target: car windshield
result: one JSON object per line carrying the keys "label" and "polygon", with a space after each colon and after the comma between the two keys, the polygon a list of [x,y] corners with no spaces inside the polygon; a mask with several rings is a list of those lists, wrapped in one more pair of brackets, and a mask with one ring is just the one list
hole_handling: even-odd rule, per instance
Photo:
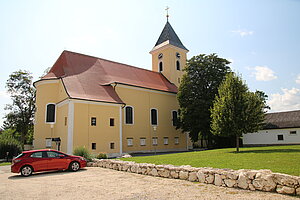
{"label": "car windshield", "polygon": [[24,156],[25,154],[26,153],[22,153],[20,154],[15,158],[20,158]]}

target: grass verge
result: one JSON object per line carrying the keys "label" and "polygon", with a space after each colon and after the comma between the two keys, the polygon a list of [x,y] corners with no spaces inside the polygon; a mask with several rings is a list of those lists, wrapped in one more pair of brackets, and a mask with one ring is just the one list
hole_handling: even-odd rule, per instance
{"label": "grass verge", "polygon": [[300,145],[290,145],[288,146],[277,146],[259,147],[255,147],[241,148],[239,153],[235,153],[235,148],[219,149],[203,151],[160,155],[154,156],[149,156],[126,158],[122,158],[122,160],[130,161],[134,161],[140,163],[168,164],[177,165],[190,165],[194,167],[203,167],[226,168],[238,170],[239,169],[269,169],[275,172],[283,173],[293,175],[300,176]]}
{"label": "grass verge", "polygon": [[0,163],[0,166],[12,165],[11,164],[10,162],[2,162],[4,163]]}

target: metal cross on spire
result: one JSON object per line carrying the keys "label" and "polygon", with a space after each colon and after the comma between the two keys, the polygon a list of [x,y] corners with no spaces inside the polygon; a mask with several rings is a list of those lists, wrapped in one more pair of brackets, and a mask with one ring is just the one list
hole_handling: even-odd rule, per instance
{"label": "metal cross on spire", "polygon": [[166,6],[166,9],[165,9],[167,13],[166,18],[167,16],[167,22],[169,17],[169,16],[168,12],[169,8],[170,7]]}

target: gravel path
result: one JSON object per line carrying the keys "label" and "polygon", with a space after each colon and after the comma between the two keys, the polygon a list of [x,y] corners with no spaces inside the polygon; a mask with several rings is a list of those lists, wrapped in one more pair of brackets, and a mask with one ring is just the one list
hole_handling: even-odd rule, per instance
{"label": "gravel path", "polygon": [[0,199],[6,200],[7,199],[40,199],[44,200],[51,199],[111,199],[117,200],[122,199],[128,200],[133,199],[140,199],[144,200],[153,199],[160,199],[158,200],[170,199],[174,200],[179,199],[223,199],[247,199],[251,200],[256,199],[299,199],[295,197],[282,195],[275,193],[270,193],[219,187],[212,185],[191,182],[175,179],[170,179],[155,177],[123,172],[107,169],[90,167],[74,173],[70,172],[51,172],[35,174],[30,177],[25,178],[17,174],[10,173],[10,166],[4,166],[0,168]]}

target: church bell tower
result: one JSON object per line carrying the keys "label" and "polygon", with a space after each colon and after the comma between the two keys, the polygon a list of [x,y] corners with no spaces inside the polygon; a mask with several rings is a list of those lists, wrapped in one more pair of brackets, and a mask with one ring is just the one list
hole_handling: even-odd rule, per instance
{"label": "church bell tower", "polygon": [[[160,72],[172,83],[179,87],[182,76],[184,74],[183,69],[185,66],[187,58],[187,54],[188,50],[182,43],[170,24],[168,19],[167,21],[154,47],[150,52],[152,55],[152,71]],[[167,19],[169,18],[167,14]]]}

